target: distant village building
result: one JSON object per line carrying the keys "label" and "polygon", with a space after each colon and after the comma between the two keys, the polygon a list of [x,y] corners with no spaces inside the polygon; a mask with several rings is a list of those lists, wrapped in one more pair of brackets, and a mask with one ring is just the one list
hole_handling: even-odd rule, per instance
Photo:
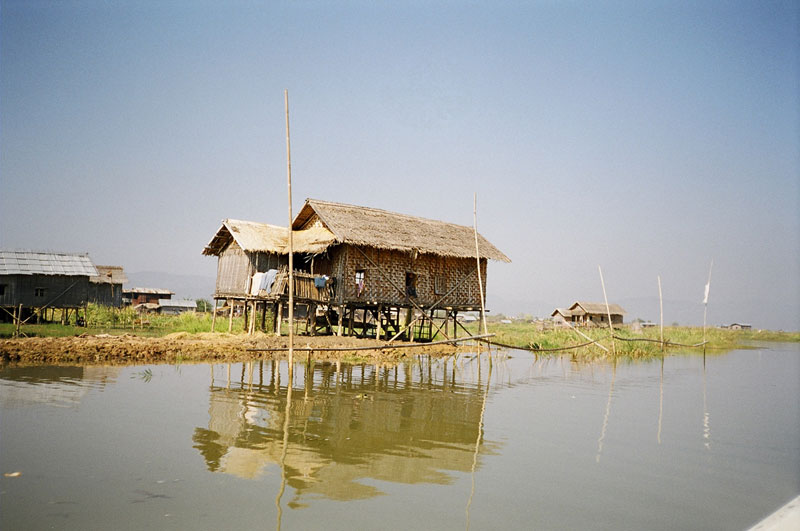
{"label": "distant village building", "polygon": [[0,319],[10,321],[16,316],[20,316],[23,321],[35,316],[37,320],[52,319],[54,309],[66,310],[60,314],[62,319],[69,316],[69,311],[84,308],[90,299],[90,278],[98,276],[98,271],[87,254],[54,253],[30,251],[12,251],[0,250]]}
{"label": "distant village building", "polygon": [[566,323],[571,322],[572,318],[571,312],[565,308],[557,308],[550,314],[553,319],[554,325],[559,326],[567,326]]}
{"label": "distant village building", "polygon": [[123,290],[123,286],[128,280],[121,266],[96,266],[98,272],[97,276],[90,277],[89,292],[89,301],[100,305],[118,308],[122,306]]}
{"label": "distant village building", "polygon": [[122,290],[123,304],[127,305],[138,306],[144,304],[149,304],[154,305],[157,307],[161,299],[170,299],[175,293],[164,289],[146,288],[135,287]]}
{"label": "distant village building", "polygon": [[733,323],[727,326],[727,328],[731,330],[749,330],[753,329],[751,324],[743,323]]}
{"label": "distant village building", "polygon": [[[473,228],[365,207],[308,199],[292,223],[295,277],[295,302],[307,306],[309,316],[324,315],[329,332],[335,324],[338,333],[359,331],[360,336],[398,333],[413,317],[417,338],[430,335],[433,317],[446,321],[460,312],[480,309],[480,289],[478,283],[478,261],[485,290],[487,260],[511,261],[483,237],[478,234],[480,257],[477,262]],[[203,251],[206,256],[218,256],[218,270],[214,300],[226,300],[232,311],[235,305],[261,309],[262,315],[269,306],[275,315],[281,315],[288,298],[288,230],[282,227],[252,222],[227,219]]]}
{"label": "distant village building", "polygon": [[182,300],[164,299],[160,299],[158,305],[157,311],[162,314],[172,315],[176,315],[187,312],[195,312],[197,308],[196,301],[186,299]]}
{"label": "distant village building", "polygon": [[568,322],[570,325],[589,326],[608,326],[608,314],[611,313],[611,321],[613,325],[619,325],[623,324],[623,317],[626,312],[622,307],[616,304],[609,304],[607,308],[606,303],[598,303],[579,301],[567,308],[557,308],[551,314],[556,325],[560,324],[566,326]]}

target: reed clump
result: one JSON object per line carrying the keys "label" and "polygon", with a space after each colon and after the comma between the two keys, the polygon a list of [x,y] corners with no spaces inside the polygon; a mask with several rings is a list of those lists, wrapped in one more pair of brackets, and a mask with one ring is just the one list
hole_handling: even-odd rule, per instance
{"label": "reed clump", "polygon": [[[599,327],[582,328],[575,330],[567,327],[545,329],[541,323],[517,321],[510,323],[488,323],[489,332],[496,335],[490,340],[496,344],[529,350],[544,355],[556,355],[569,354],[584,359],[602,359],[613,357],[612,340],[615,346],[617,358],[644,359],[660,356],[664,351],[675,352],[717,351],[723,351],[745,347],[752,341],[800,341],[800,333],[772,331],[714,329],[706,329],[704,338],[703,327],[665,327],[663,346],[660,339],[660,331],[657,327],[638,329],[626,325],[615,327],[613,339],[609,328]],[[478,324],[472,323],[464,327],[472,334],[478,333]]]}

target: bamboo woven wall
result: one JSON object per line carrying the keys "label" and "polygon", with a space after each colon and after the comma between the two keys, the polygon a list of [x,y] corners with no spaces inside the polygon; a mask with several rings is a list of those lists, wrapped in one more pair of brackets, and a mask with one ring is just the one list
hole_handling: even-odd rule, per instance
{"label": "bamboo woven wall", "polygon": [[[412,253],[371,248],[359,248],[348,245],[341,245],[332,254],[332,271],[336,272],[342,302],[375,302],[392,305],[410,305],[405,295],[406,273],[416,274],[416,297],[410,299],[422,306],[430,306],[444,297],[439,307],[480,307],[480,294],[475,259],[437,256],[428,254],[414,257]],[[359,291],[356,282],[356,271],[364,271],[364,288]],[[481,259],[481,273],[485,291],[487,260]]]}

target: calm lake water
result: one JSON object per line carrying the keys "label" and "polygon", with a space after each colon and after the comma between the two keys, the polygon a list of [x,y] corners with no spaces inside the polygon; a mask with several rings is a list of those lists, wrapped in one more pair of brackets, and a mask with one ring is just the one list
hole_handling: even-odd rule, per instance
{"label": "calm lake water", "polygon": [[674,354],[653,362],[577,363],[568,357],[536,359],[527,352],[505,351],[492,357],[461,354],[457,360],[418,358],[399,366],[295,365],[292,388],[288,388],[288,364],[268,362],[169,366],[0,368],[0,518],[1,529],[558,529],[745,529],[800,493],[800,344],[771,344],[724,354]]}

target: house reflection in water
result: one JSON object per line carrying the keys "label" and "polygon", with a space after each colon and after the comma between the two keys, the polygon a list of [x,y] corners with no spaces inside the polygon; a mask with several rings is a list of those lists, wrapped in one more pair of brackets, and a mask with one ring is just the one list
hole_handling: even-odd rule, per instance
{"label": "house reflection in water", "polygon": [[450,483],[454,477],[449,472],[469,473],[473,468],[476,456],[490,453],[499,445],[482,440],[481,415],[487,380],[481,381],[479,366],[473,379],[463,378],[454,363],[420,358],[420,363],[388,367],[369,365],[342,366],[340,371],[332,364],[312,365],[296,373],[290,407],[286,408],[286,367],[271,361],[236,365],[226,373],[241,373],[238,383],[218,378],[220,371],[212,372],[208,428],[197,427],[193,436],[194,446],[203,456],[210,471],[222,472],[249,479],[272,473],[280,475],[284,435],[285,411],[289,411],[288,446],[284,462],[286,482],[296,491],[289,507],[300,507],[304,497],[323,497],[335,500],[351,500],[381,495],[379,488],[359,482],[364,479],[406,483]]}

